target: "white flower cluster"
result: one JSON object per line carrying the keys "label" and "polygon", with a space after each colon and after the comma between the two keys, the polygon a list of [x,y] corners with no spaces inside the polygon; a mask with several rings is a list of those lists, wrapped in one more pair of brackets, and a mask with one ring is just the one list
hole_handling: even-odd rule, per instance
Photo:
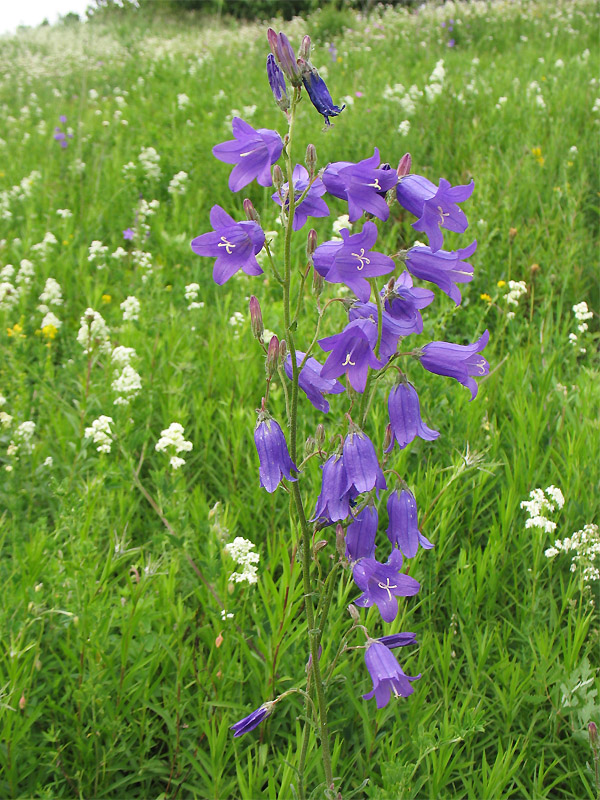
{"label": "white flower cluster", "polygon": [[552,513],[557,509],[562,509],[564,505],[564,497],[561,490],[553,485],[550,485],[545,491],[539,488],[535,489],[530,492],[530,500],[521,502],[520,507],[528,511],[530,517],[526,522],[525,528],[539,528],[548,533],[553,532],[556,528],[556,523],[547,517],[547,513]]}
{"label": "white flower cluster", "polygon": [[198,296],[200,288],[199,284],[195,283],[192,283],[185,286],[185,300],[189,303],[188,310],[191,310],[201,308],[205,305],[203,301],[197,301]]}
{"label": "white flower cluster", "polygon": [[522,296],[527,293],[527,286],[525,281],[516,281],[510,280],[508,283],[509,290],[505,297],[506,302],[507,304],[517,306],[521,297]]}
{"label": "white flower cluster", "polygon": [[349,214],[343,214],[335,219],[332,225],[333,233],[339,236],[341,230],[346,229],[351,230],[352,224],[349,220]]}
{"label": "white flower cluster", "polygon": [[47,311],[39,325],[41,330],[53,328],[57,331],[61,327],[62,321],[51,311]]}
{"label": "white flower cluster", "polygon": [[[191,441],[186,441],[184,437],[184,428],[180,423],[172,422],[169,427],[161,432],[161,437],[155,446],[156,451],[163,452],[172,446],[176,453],[192,451],[193,445]],[[182,458],[175,455],[170,458],[170,463],[173,469],[179,469],[186,461]]]}
{"label": "white flower cluster", "polygon": [[232,558],[242,568],[242,572],[233,572],[228,579],[237,583],[246,581],[250,584],[257,583],[257,565],[260,559],[259,553],[254,552],[254,543],[242,537],[237,537],[225,546],[225,550]]}
{"label": "white flower cluster", "polygon": [[158,179],[161,174],[160,166],[159,165],[160,157],[155,148],[151,147],[141,149],[138,159],[147,178],[150,179]]}
{"label": "white flower cluster", "polygon": [[141,377],[133,367],[130,362],[138,356],[134,348],[122,346],[116,346],[111,353],[111,361],[117,368],[114,374],[114,379],[111,384],[112,390],[118,395],[114,402],[115,405],[127,405],[140,393],[142,386]]}
{"label": "white flower cluster", "polygon": [[42,241],[31,246],[31,250],[37,253],[39,253],[42,258],[46,258],[48,255],[52,246],[57,244],[57,239],[51,231],[46,232]]}
{"label": "white flower cluster", "polygon": [[53,278],[51,277],[47,279],[43,290],[39,297],[40,304],[37,309],[43,313],[48,313],[50,305],[59,306],[63,304],[61,285]]}
{"label": "white flower cluster", "polygon": [[73,212],[69,209],[64,208],[66,209],[57,209],[56,214],[60,217],[64,219],[69,218],[73,216]]}
{"label": "white flower cluster", "polygon": [[102,316],[91,308],[88,308],[80,319],[80,328],[77,335],[77,340],[84,349],[84,354],[89,355],[97,348],[98,352],[103,353],[109,353],[111,349],[110,338],[110,332],[108,327]]}
{"label": "white flower cluster", "polygon": [[535,104],[538,108],[542,110],[546,108],[546,104],[543,97],[539,83],[536,81],[532,81],[528,86],[526,92],[528,98],[534,98]]}
{"label": "white flower cluster", "polygon": [[[41,172],[34,170],[17,184],[6,190],[0,191],[0,218],[8,220],[12,219],[12,213],[10,209],[11,200],[24,200],[31,196],[35,187],[35,183],[41,179]],[[5,143],[4,140],[0,140]]]}
{"label": "white flower cluster", "polygon": [[399,123],[397,131],[399,135],[404,136],[408,135],[410,131],[410,120],[404,120]]}
{"label": "white flower cluster", "polygon": [[141,308],[139,300],[134,296],[129,296],[119,305],[123,313],[123,321],[137,321],[139,318],[140,308]]}
{"label": "white flower cluster", "polygon": [[128,255],[128,251],[123,248],[124,247],[118,246],[115,251],[111,254],[111,257],[117,260],[120,260],[124,258]]}
{"label": "white flower cluster", "polygon": [[441,95],[446,72],[443,59],[440,59],[437,63],[429,78],[429,84],[425,86],[425,94],[428,101],[432,102],[437,96]]}
{"label": "white flower cluster", "polygon": [[102,414],[99,418],[93,421],[91,426],[86,428],[84,432],[84,438],[89,439],[91,438],[94,444],[97,444],[97,451],[103,453],[110,453],[112,442],[112,434],[110,426],[113,422],[112,418]]}
{"label": "white flower cluster", "polygon": [[13,437],[7,449],[7,456],[11,457],[14,456],[16,457],[18,453],[31,453],[33,448],[32,441],[36,426],[34,421],[25,421],[16,427],[13,433]]}
{"label": "white flower cluster", "polygon": [[31,261],[23,258],[20,262],[20,267],[15,279],[17,286],[30,286],[35,273],[34,267]]}
{"label": "white flower cluster", "polygon": [[98,262],[104,262],[108,248],[100,240],[94,240],[90,245],[88,251],[88,262],[93,263],[95,262],[98,270],[104,269],[107,265],[104,263],[97,263]]}
{"label": "white flower cluster", "polygon": [[4,280],[0,280],[0,311],[9,310],[19,301],[19,290],[10,281]]}
{"label": "white flower cluster", "polygon": [[168,186],[168,192],[172,195],[181,195],[185,194],[187,187],[188,173],[184,171],[180,171],[173,176]]}
{"label": "white flower cluster", "polygon": [[544,554],[549,558],[554,558],[560,551],[573,553],[570,570],[575,573],[579,565],[582,571],[582,578],[585,583],[600,579],[600,534],[598,525],[594,523],[588,523],[582,529],[562,540],[556,540],[553,547],[548,548]]}
{"label": "white flower cluster", "polygon": [[190,98],[184,93],[179,93],[177,96],[177,104],[179,109],[182,110],[186,108],[190,102]]}
{"label": "white flower cluster", "polygon": [[151,253],[138,249],[132,250],[132,256],[133,264],[143,270],[142,278],[142,282],[146,282],[153,269],[152,257]]}
{"label": "white flower cluster", "polygon": [[[593,318],[593,312],[589,311],[586,301],[582,301],[572,307],[576,320],[578,323],[578,330],[581,335],[588,330],[587,320]],[[578,335],[574,333],[569,333],[569,340],[574,347],[578,344],[579,339]],[[587,347],[580,347],[579,349],[581,353],[587,353]]]}

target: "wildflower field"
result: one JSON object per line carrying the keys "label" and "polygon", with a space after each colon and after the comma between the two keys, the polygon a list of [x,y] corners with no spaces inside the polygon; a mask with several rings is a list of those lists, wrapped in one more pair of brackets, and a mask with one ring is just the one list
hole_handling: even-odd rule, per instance
{"label": "wildflower field", "polygon": [[[598,242],[600,98],[597,1],[519,1],[372,8],[368,15],[325,7],[303,19],[243,22],[159,15],[131,8],[0,39],[0,798],[322,798],[594,798],[598,797],[600,505],[598,312],[600,308]],[[280,296],[276,268],[289,246],[269,175],[230,192],[231,163],[224,157],[238,117],[254,129],[287,130],[265,72],[269,25],[298,47],[306,33],[312,38],[311,57],[338,108],[327,127],[302,88],[295,118],[295,159],[313,172],[375,158],[376,188],[388,162],[400,203],[408,152],[414,174],[474,191],[461,205],[469,224],[444,233],[445,242],[473,264],[450,283],[417,277],[416,257],[425,234],[412,227],[416,217],[394,199],[376,245],[383,254],[409,253],[405,287],[437,292],[410,344],[403,368],[418,388],[423,427],[402,443],[396,425],[388,453],[382,453],[393,382],[385,372],[365,410],[351,355],[316,398],[296,379],[299,471],[283,459],[274,479],[264,463],[276,428],[257,409],[284,420],[292,371],[275,347],[293,330],[299,351],[308,349],[319,303],[372,291],[367,281],[337,285],[319,260],[373,229],[331,190],[288,250],[305,295],[293,327]],[[398,602],[388,575],[379,600],[359,583],[375,551],[355,553],[325,498],[325,464],[348,406],[372,439],[389,483],[396,475],[404,488],[392,501],[379,496],[380,482],[342,494],[349,517],[359,494],[367,490],[380,560],[388,556],[384,520],[415,506],[412,547],[401,535],[384,570],[405,556],[402,595]],[[242,226],[269,247],[255,254],[260,268],[223,275],[205,251],[210,237]],[[322,593],[317,610],[327,623],[316,662],[306,639],[304,556]],[[431,364],[443,341],[484,349],[484,369],[462,375]],[[401,678],[383,704],[370,656],[394,634]],[[336,300],[322,322],[314,358],[331,364],[346,308]],[[335,790],[328,791],[314,685],[321,668]],[[308,556],[292,506],[292,490],[316,519]],[[359,270],[389,258],[361,250]],[[226,232],[219,245],[224,265],[236,246]]]}

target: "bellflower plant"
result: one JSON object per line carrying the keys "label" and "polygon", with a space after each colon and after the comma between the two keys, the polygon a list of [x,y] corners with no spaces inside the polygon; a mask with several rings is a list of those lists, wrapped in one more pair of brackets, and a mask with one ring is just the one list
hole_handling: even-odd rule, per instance
{"label": "bellflower plant", "polygon": [[[434,302],[434,291],[414,283],[426,280],[460,304],[460,285],[473,279],[473,266],[466,260],[475,253],[476,242],[451,252],[443,250],[443,229],[463,234],[468,218],[458,204],[468,200],[475,184],[453,185],[443,177],[437,184],[413,172],[410,154],[384,153],[383,158],[398,160],[398,169],[382,163],[382,155],[374,143],[373,154],[355,164],[345,157],[340,139],[340,160],[319,166],[314,143],[297,144],[296,121],[303,93],[326,122],[328,137],[350,122],[344,114],[333,132],[329,118],[341,115],[344,107],[333,104],[331,93],[310,61],[310,39],[305,35],[296,52],[284,33],[268,29],[267,89],[282,112],[283,130],[256,129],[239,117],[232,119],[233,138],[212,148],[214,157],[233,166],[228,185],[233,193],[257,182],[262,187],[274,186],[283,236],[273,240],[264,234],[259,213],[247,197],[243,202],[245,220],[237,220],[218,204],[209,213],[213,231],[199,234],[191,243],[192,251],[213,261],[213,280],[221,286],[237,273],[249,282],[251,328],[266,366],[266,386],[254,431],[258,483],[276,502],[282,493],[288,494],[292,545],[299,555],[293,562],[301,570],[308,663],[303,658],[297,685],[276,697],[262,698],[263,703],[230,727],[237,738],[250,733],[293,691],[305,697],[303,740],[295,767],[297,776],[295,792],[301,800],[310,794],[306,785],[307,752],[316,726],[322,760],[323,796],[334,799],[339,792],[332,765],[327,696],[339,689],[324,680],[346,648],[346,640],[361,630],[367,641],[361,647],[378,709],[397,699],[409,697],[419,676],[406,675],[391,651],[417,643],[413,633],[374,634],[360,621],[360,610],[376,607],[368,626],[395,622],[401,605],[420,591],[420,582],[406,572],[404,559],[415,559],[417,569],[424,550],[434,547],[421,531],[415,494],[392,465],[397,446],[427,448],[441,435],[422,421],[414,360],[434,374],[452,377],[477,394],[476,378],[489,374],[489,364],[481,354],[489,339],[487,331],[471,345],[436,341],[411,347],[409,337],[423,333],[422,311]],[[328,615],[337,596],[339,582],[355,586],[350,620],[337,654],[327,636]],[[395,201],[417,218],[412,227],[427,234],[428,245],[406,248],[402,239],[389,244],[390,237],[401,235],[384,227]],[[319,242],[317,231],[301,232],[309,217],[316,220],[329,215],[329,203],[344,203],[352,230],[342,228],[340,236]],[[267,341],[256,280],[265,269],[271,287],[280,288],[280,302],[270,297],[268,327],[281,332]],[[372,406],[388,401],[389,424],[377,425]],[[316,533],[331,526],[330,536],[316,541]],[[389,519],[386,531],[380,531],[381,512]],[[315,431],[312,420],[315,414],[325,414]],[[296,160],[303,149],[306,168]],[[282,391],[269,392],[274,381]]]}

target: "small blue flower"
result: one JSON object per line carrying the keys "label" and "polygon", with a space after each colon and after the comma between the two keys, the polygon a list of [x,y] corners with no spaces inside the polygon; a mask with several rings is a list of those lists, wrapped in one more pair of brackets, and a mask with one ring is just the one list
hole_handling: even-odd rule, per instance
{"label": "small blue flower", "polygon": [[274,702],[270,701],[265,703],[249,715],[231,726],[230,729],[234,731],[234,737],[239,737],[252,730],[271,714]]}
{"label": "small blue flower", "polygon": [[285,437],[281,428],[275,420],[267,416],[265,412],[260,412],[254,434],[255,443],[259,457],[260,467],[260,485],[271,494],[276,490],[283,477],[293,481],[298,480],[291,475],[292,470],[298,472],[297,468],[290,457]]}
{"label": "small blue flower", "polygon": [[373,682],[373,690],[362,697],[367,700],[375,696],[378,709],[386,706],[390,699],[392,691],[396,697],[407,697],[414,692],[411,682],[421,677],[420,675],[412,677],[405,674],[394,656],[386,646],[377,640],[370,640],[365,653],[365,662]]}
{"label": "small blue flower", "polygon": [[302,80],[311,101],[316,109],[325,119],[326,125],[330,125],[329,118],[330,117],[339,115],[344,109],[345,105],[341,107],[334,105],[330,94],[325,82],[320,76],[317,70],[305,61],[301,60],[302,70]]}

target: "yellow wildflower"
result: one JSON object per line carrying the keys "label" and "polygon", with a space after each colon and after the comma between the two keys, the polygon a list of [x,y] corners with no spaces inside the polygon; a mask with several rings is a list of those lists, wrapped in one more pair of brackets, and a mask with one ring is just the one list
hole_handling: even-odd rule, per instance
{"label": "yellow wildflower", "polygon": [[22,332],[23,328],[19,323],[15,323],[13,327],[11,328],[7,328],[7,335],[10,337],[15,336],[22,335]]}
{"label": "yellow wildflower", "polygon": [[107,294],[103,294],[101,297],[101,299],[104,304],[108,304],[110,303],[112,299],[111,295]]}
{"label": "yellow wildflower", "polygon": [[490,295],[486,293],[482,293],[480,296],[480,299],[485,301],[491,304],[492,303],[492,299]]}
{"label": "yellow wildflower", "polygon": [[505,286],[506,285],[506,281],[502,280],[499,280],[497,283],[497,287],[501,288]]}
{"label": "yellow wildflower", "polygon": [[52,340],[56,337],[57,333],[57,329],[53,324],[48,324],[42,328],[42,333],[45,338]]}

